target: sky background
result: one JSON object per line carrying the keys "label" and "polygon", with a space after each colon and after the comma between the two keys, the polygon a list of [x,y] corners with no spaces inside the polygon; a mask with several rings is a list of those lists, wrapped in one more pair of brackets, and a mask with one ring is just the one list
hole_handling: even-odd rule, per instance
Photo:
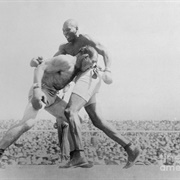
{"label": "sky background", "polygon": [[[165,2],[161,1],[155,2],[150,2],[146,1],[140,2],[136,1],[122,2],[102,1],[104,2],[72,1],[50,2],[44,1],[34,2],[25,2],[21,1],[17,2],[0,1],[0,85],[0,119],[7,119],[11,118],[20,119],[22,116],[27,103],[27,95],[33,79],[33,69],[29,65],[30,60],[34,57],[40,55],[46,58],[52,57],[58,49],[60,44],[66,42],[62,32],[62,26],[65,20],[72,18],[76,19],[79,24],[80,33],[88,34],[99,41],[106,46],[112,57],[112,69],[114,81],[112,85],[103,84],[99,96],[103,114],[107,119],[118,120],[161,120],[165,119],[172,120],[180,120],[180,2]],[[49,118],[48,113],[41,112],[40,117]],[[102,58],[100,64],[103,65]]]}

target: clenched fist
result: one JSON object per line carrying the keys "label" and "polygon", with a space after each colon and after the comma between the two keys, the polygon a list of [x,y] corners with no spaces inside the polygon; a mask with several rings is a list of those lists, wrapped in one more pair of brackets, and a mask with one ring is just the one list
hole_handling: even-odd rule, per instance
{"label": "clenched fist", "polygon": [[30,66],[32,67],[36,67],[43,62],[43,57],[41,56],[40,56],[33,58],[30,62]]}
{"label": "clenched fist", "polygon": [[42,108],[43,107],[43,103],[46,104],[46,97],[42,91],[39,87],[37,87],[33,89],[33,96],[31,100],[32,105],[35,110],[38,110]]}

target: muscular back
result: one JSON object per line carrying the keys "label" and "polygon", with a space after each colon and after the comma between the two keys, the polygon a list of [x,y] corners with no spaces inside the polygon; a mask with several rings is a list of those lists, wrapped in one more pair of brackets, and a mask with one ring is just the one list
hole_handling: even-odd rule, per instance
{"label": "muscular back", "polygon": [[59,90],[63,88],[74,78],[76,74],[75,69],[76,57],[75,57],[68,55],[59,55],[49,60],[44,62],[44,74],[42,80],[42,84],[46,84],[49,87],[56,88],[54,89]]}

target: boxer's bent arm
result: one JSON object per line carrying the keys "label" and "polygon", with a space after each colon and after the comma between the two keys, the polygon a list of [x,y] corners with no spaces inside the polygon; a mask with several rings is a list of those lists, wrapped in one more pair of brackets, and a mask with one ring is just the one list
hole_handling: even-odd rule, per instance
{"label": "boxer's bent arm", "polygon": [[41,86],[41,81],[44,74],[45,68],[46,67],[44,62],[43,64],[42,62],[42,64],[36,67],[34,71],[34,81],[33,79],[34,84],[37,84],[40,88]]}
{"label": "boxer's bent arm", "polygon": [[105,66],[105,70],[110,70],[111,64],[111,59],[109,54],[106,48],[99,42],[91,37],[87,35],[83,35],[85,39],[86,42],[87,40],[87,44],[88,44],[95,48],[98,53],[103,56],[103,58]]}

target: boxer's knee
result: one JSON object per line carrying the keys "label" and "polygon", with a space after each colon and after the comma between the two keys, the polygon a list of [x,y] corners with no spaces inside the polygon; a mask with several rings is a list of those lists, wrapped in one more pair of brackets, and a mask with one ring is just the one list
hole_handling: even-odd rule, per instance
{"label": "boxer's knee", "polygon": [[93,116],[93,118],[91,117],[92,122],[95,127],[101,130],[108,128],[110,125],[110,123],[105,119],[104,119],[101,117],[97,115]]}
{"label": "boxer's knee", "polygon": [[69,127],[69,123],[68,123],[66,118],[64,117],[66,116],[61,117],[63,116],[60,116],[56,118],[56,123],[54,123],[54,128],[56,129],[60,128],[64,128]]}
{"label": "boxer's knee", "polygon": [[65,108],[64,113],[65,117],[68,119],[70,116],[70,109],[69,108]]}
{"label": "boxer's knee", "polygon": [[72,108],[67,107],[64,112],[65,115],[68,121],[68,123],[75,123],[75,120],[76,112],[71,109]]}
{"label": "boxer's knee", "polygon": [[26,122],[24,125],[25,132],[26,131],[27,131],[31,129],[34,125],[35,123],[32,121],[28,121],[30,122]]}
{"label": "boxer's knee", "polygon": [[70,119],[73,115],[73,112],[72,111],[69,107],[65,109],[64,113],[67,119],[69,120],[69,117]]}
{"label": "boxer's knee", "polygon": [[23,133],[29,130],[33,127],[35,123],[35,119],[29,119],[29,120],[19,124],[20,125],[16,125],[22,128],[21,129],[21,130]]}
{"label": "boxer's knee", "polygon": [[92,121],[92,124],[97,128],[102,129],[103,126],[104,128],[104,123],[101,121]]}

